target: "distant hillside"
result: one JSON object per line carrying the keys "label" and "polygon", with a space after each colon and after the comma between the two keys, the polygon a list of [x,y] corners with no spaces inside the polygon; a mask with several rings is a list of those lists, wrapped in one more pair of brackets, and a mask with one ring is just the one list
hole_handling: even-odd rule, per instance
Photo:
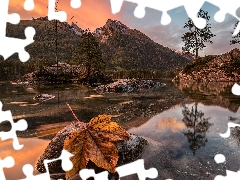
{"label": "distant hillside", "polygon": [[[119,21],[115,21],[109,19],[103,27],[98,28],[93,32],[99,41],[103,55],[103,59],[106,63],[107,70],[117,71],[134,70],[140,69],[146,71],[148,70],[161,72],[165,72],[169,71],[177,74],[190,60],[175,52],[170,49],[155,42],[148,37],[146,35],[135,29],[131,29]],[[7,24],[7,36],[25,39],[24,30],[26,27],[31,26],[36,29],[36,34],[34,38],[35,42],[25,48],[31,54],[31,59],[29,60],[31,68],[15,68],[11,70],[11,63],[1,63],[1,67],[7,64],[10,70],[0,69],[0,74],[3,76],[10,73],[16,75],[30,72],[41,66],[43,61],[45,65],[51,65],[56,63],[56,54],[55,45],[56,36],[55,21],[48,21],[47,16],[30,20],[21,20],[18,25]],[[69,63],[72,58],[72,54],[77,46],[81,38],[81,36],[84,31],[74,23],[71,24],[58,22],[57,33],[57,38],[58,46],[57,53],[58,61]],[[18,59],[16,54],[8,59]]]}
{"label": "distant hillside", "polygon": [[174,81],[200,81],[204,82],[225,81],[231,81],[235,82],[240,81],[240,53],[239,49],[234,49],[229,52],[221,55],[209,56],[202,57],[195,60],[191,63],[187,64],[184,68],[178,75],[178,76],[174,78]]}
{"label": "distant hillside", "polygon": [[195,55],[191,53],[188,53],[186,54],[181,51],[176,49],[170,48],[172,51],[180,55],[181,56],[182,56],[190,60],[191,61],[193,61],[195,57]]}
{"label": "distant hillside", "polygon": [[179,72],[190,60],[174,52],[168,48],[161,45],[155,42],[141,32],[135,29],[131,29],[125,25],[118,21],[111,20],[109,19],[103,27],[99,28],[95,31],[96,35],[100,41],[104,59],[107,63],[109,68],[118,70],[125,69],[142,69],[157,70],[162,71],[171,70],[175,72]]}
{"label": "distant hillside", "polygon": [[[55,21],[49,21],[44,18],[37,18],[39,19],[27,20],[21,20],[18,25],[7,24],[7,36],[25,39],[24,29],[29,26],[34,27],[36,31],[36,34],[34,38],[35,42],[29,45],[26,49],[30,54],[32,59],[44,58],[48,60],[51,60],[55,62],[55,41],[56,37],[55,26]],[[75,24],[71,26],[67,23],[58,22],[58,31],[57,35],[58,43],[58,57],[59,61],[67,61],[71,60],[71,55],[80,40],[80,36],[76,33],[74,28]],[[9,59],[19,59],[16,55]]]}

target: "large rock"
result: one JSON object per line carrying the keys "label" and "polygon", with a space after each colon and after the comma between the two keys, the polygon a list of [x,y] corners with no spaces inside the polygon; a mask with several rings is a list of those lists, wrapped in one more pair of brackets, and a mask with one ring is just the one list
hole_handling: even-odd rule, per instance
{"label": "large rock", "polygon": [[[76,121],[75,121],[70,124],[57,133],[38,160],[36,165],[36,169],[40,172],[42,173],[46,172],[43,162],[46,159],[54,159],[59,157],[63,148],[64,144],[64,140],[73,132],[83,129],[81,125]],[[117,149],[118,147],[119,154],[119,158],[117,166],[119,166],[123,164],[128,163],[138,158],[139,158],[142,153],[144,148],[147,144],[147,140],[146,140],[141,137],[131,134],[130,135],[130,139],[127,141],[123,141],[116,144]],[[61,166],[61,162],[60,160],[58,161],[52,162],[48,164],[50,174],[53,179],[65,178],[65,173]],[[99,168],[93,163],[89,162],[91,163],[88,163],[87,168],[93,168],[97,172],[103,171],[103,169]],[[79,175],[75,175],[74,179],[79,179]],[[116,174],[114,175],[112,176],[116,176]]]}
{"label": "large rock", "polygon": [[103,85],[99,86],[95,89],[97,93],[101,93],[100,94],[109,92],[120,93],[128,93],[136,91],[140,91],[146,89],[148,89],[156,87],[162,87],[166,85],[165,83],[155,82],[152,80],[145,80],[129,79],[131,80],[125,79],[121,79],[117,81],[106,85]]}
{"label": "large rock", "polygon": [[240,67],[239,69],[240,61],[240,53],[239,49],[234,49],[222,55],[208,56],[200,58],[199,58],[187,65],[185,67],[173,80],[173,81],[182,83],[183,82],[190,82],[188,81],[197,82],[236,82],[240,80]]}

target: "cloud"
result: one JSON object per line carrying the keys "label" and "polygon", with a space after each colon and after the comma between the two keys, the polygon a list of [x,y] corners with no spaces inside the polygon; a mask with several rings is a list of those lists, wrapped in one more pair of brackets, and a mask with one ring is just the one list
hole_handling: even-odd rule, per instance
{"label": "cloud", "polygon": [[183,34],[186,31],[182,28],[173,23],[169,24],[171,25],[163,26],[162,25],[141,29],[143,33],[144,33],[148,36],[153,40],[158,43],[167,47],[176,49],[181,50],[182,43],[181,38]]}
{"label": "cloud", "polygon": [[212,23],[212,33],[216,35],[213,39],[212,37],[213,44],[208,43],[206,44],[207,48],[205,48],[204,53],[207,55],[217,55],[222,54],[228,52],[234,48],[239,48],[239,45],[230,45],[230,41],[232,38],[232,34],[234,30],[234,26],[237,21],[238,20],[229,15],[225,18],[225,21],[221,23],[217,22]]}
{"label": "cloud", "polygon": [[[99,27],[103,26],[106,23],[107,19],[111,19],[118,20],[125,24],[131,28],[137,29],[144,33],[156,42],[167,47],[176,49],[181,50],[183,43],[181,39],[182,34],[188,30],[183,28],[184,23],[188,18],[183,8],[178,8],[171,11],[170,14],[172,18],[172,22],[166,26],[161,25],[160,23],[162,12],[146,8],[146,16],[141,19],[136,18],[133,14],[136,4],[124,2],[123,6],[120,12],[114,15],[111,12],[111,6],[109,0],[103,0],[99,1],[93,0],[81,0],[82,6],[78,9],[74,9],[70,7],[70,0],[60,0],[58,9],[66,11],[68,15],[68,19],[74,17],[69,23],[72,21],[77,22],[78,26],[83,29],[90,28],[92,31]],[[236,20],[233,16],[228,15],[223,23],[219,23],[215,21],[212,22],[212,32],[217,36],[212,39],[214,44],[206,43],[207,47],[202,51],[199,52],[201,56],[212,54],[221,54],[227,52],[239,45],[230,45],[231,33],[233,29]],[[35,9],[29,12],[23,9],[23,5],[26,0],[10,0],[10,7],[9,12],[11,13],[15,12],[20,14],[22,19],[28,19],[40,17],[47,16],[47,5],[48,7],[47,0],[34,0],[35,4]]]}
{"label": "cloud", "polygon": [[[111,13],[111,9],[110,2],[107,0],[95,1],[97,0],[81,0],[82,4],[82,6],[78,9],[73,9],[70,5],[70,0],[66,1],[67,0],[60,0],[58,6],[58,10],[60,10],[65,11],[68,15],[68,21],[71,17],[75,16],[74,17],[71,21],[77,22],[80,27],[84,29],[89,28],[94,31],[96,27],[98,27],[103,26],[109,18],[115,19],[119,19],[121,18],[117,16],[119,15],[114,15]],[[48,12],[47,6],[48,6],[47,2],[49,2],[47,0],[43,1],[44,0],[35,0],[35,7],[33,11],[26,11],[23,7],[25,0],[11,0],[10,3],[9,8],[9,12],[12,13],[19,13],[21,17],[21,19],[31,19],[32,17],[36,18],[39,17],[47,16],[47,10]]]}

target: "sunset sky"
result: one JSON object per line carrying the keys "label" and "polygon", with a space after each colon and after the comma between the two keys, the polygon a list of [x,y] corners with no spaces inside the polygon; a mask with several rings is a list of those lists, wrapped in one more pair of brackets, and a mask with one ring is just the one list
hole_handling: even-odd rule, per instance
{"label": "sunset sky", "polygon": [[[170,48],[181,50],[182,45],[181,38],[182,34],[188,30],[183,28],[185,22],[187,22],[188,18],[184,7],[180,7],[172,10],[169,13],[172,19],[171,24],[164,26],[160,24],[162,12],[146,8],[146,16],[140,20],[133,15],[134,8],[138,5],[128,2],[124,2],[123,6],[120,12],[116,14],[112,14],[111,9],[110,0],[81,0],[82,4],[79,9],[73,9],[70,5],[70,0],[60,0],[58,9],[67,12],[69,23],[72,21],[77,22],[78,26],[83,29],[89,28],[93,31],[95,28],[103,26],[108,19],[118,20],[131,28],[137,29],[144,33],[156,42]],[[210,22],[212,26],[212,31],[216,36],[212,38],[213,44],[205,44],[208,46],[201,53],[200,55],[221,54],[231,50],[236,47],[239,48],[240,45],[230,45],[231,35],[234,30],[234,25],[237,21],[237,19],[230,15],[226,15],[224,23],[215,22],[213,16],[218,10],[218,8],[206,2],[201,9],[208,11],[211,17]],[[24,10],[23,5],[25,0],[10,0],[9,11],[11,13],[19,13],[22,19],[28,19],[40,17],[47,16],[47,0],[35,0],[35,9],[32,11],[28,11]],[[240,15],[240,10],[236,12]],[[73,17],[73,20],[69,20]]]}

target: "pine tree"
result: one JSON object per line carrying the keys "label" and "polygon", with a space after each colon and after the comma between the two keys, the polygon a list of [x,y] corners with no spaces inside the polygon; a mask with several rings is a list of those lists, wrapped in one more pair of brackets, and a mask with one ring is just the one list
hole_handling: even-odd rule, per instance
{"label": "pine tree", "polygon": [[88,28],[83,34],[81,37],[81,39],[78,46],[74,52],[73,53],[72,62],[76,64],[80,64],[84,65],[86,69],[87,77],[90,77],[95,71],[99,71],[103,69],[104,67],[104,63],[102,57],[102,53],[100,49],[100,46],[98,41],[90,31]]}
{"label": "pine tree", "polygon": [[200,29],[195,26],[193,21],[189,18],[188,22],[186,23],[185,24],[184,28],[188,28],[189,31],[184,34],[183,33],[182,41],[185,43],[183,48],[182,49],[184,53],[191,53],[189,52],[195,53],[195,58],[198,58],[198,54],[199,50],[201,50],[205,47],[206,47],[204,43],[206,42],[213,43],[210,39],[216,35],[214,35],[212,34],[210,25],[208,22],[210,18],[207,11],[200,10],[198,14],[198,17],[205,18],[207,23],[205,28],[201,29]]}

